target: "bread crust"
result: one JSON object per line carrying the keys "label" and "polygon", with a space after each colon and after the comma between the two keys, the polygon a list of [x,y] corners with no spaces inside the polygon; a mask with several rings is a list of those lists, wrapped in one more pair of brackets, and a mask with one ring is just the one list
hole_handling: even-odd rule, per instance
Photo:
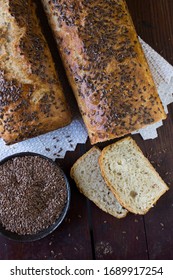
{"label": "bread crust", "polygon": [[159,180],[160,181],[164,184],[165,188],[157,197],[156,196],[154,201],[153,199],[153,206],[157,201],[165,192],[169,190],[168,186],[165,183],[160,176],[156,171],[148,159],[146,158],[141,150],[133,139],[129,136],[127,137],[122,139],[114,143],[107,146],[103,149],[101,154],[99,158],[99,164],[101,172],[102,175],[106,183],[112,192],[115,196],[117,200],[120,204],[130,212],[137,214],[143,215],[147,213],[149,211],[150,207],[148,208],[144,211],[140,210],[142,211],[135,212],[133,206],[131,205],[132,206],[125,204],[125,203],[120,197],[117,191],[117,187],[111,183],[106,175],[106,174],[103,163],[103,159],[107,151],[107,150],[111,149],[112,146],[115,146],[114,147],[124,141],[131,141],[140,154],[143,156],[143,161],[145,166],[145,163],[150,165],[151,172],[155,173]]}
{"label": "bread crust", "polygon": [[122,136],[153,123],[166,118],[164,110],[159,97],[148,65],[139,41],[130,15],[124,0],[113,0],[109,1],[105,0],[88,1],[82,0],[64,0],[59,2],[51,0],[42,0],[46,12],[56,40],[67,74],[69,80],[72,87],[81,113],[89,134],[91,144],[93,144]]}
{"label": "bread crust", "polygon": [[13,0],[15,1],[3,0],[0,5],[0,103],[1,107],[0,118],[0,135],[8,145],[34,136],[39,135],[66,125],[70,123],[71,117],[69,109],[65,99],[59,79],[57,75],[51,54],[46,41],[42,33],[39,21],[36,16],[35,7],[33,0],[26,1],[22,0]]}
{"label": "bread crust", "polygon": [[[87,197],[88,197],[87,195],[80,186],[80,184],[76,178],[74,172],[75,174],[75,168],[81,164],[82,164],[82,162],[88,155],[94,153],[92,152],[96,150],[100,152],[102,151],[96,146],[93,146],[92,148],[78,159],[77,160],[71,168],[70,173],[71,178],[75,181],[77,187],[80,192],[81,193]],[[113,215],[111,212],[112,217],[113,216],[119,219],[122,218],[126,217],[126,216],[128,213],[129,212],[125,209],[123,209],[122,213],[117,213]],[[95,200],[93,201],[95,205],[103,210],[100,204]],[[105,212],[110,214],[106,209],[104,209],[104,213]],[[108,185],[107,187],[109,188]]]}

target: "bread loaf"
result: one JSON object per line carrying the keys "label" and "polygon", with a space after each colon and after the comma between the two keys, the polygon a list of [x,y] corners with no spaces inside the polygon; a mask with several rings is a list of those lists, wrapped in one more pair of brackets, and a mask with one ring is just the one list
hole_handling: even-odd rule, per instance
{"label": "bread loaf", "polygon": [[166,117],[145,57],[140,44],[130,15],[124,0],[94,0],[96,1],[76,0],[66,1],[42,0],[49,21],[55,36],[57,43],[70,83],[72,87],[89,134],[90,139],[92,144],[108,140],[128,134],[136,130],[158,121]]}
{"label": "bread loaf", "polygon": [[130,137],[126,137],[126,138],[108,146],[103,149],[99,161],[102,175],[105,181],[110,188],[117,199],[121,205],[131,212],[138,214],[145,214],[157,201],[168,189],[167,185],[164,182],[148,160],[144,155],[134,140]]}
{"label": "bread loaf", "polygon": [[61,86],[55,68],[48,45],[42,33],[40,25],[35,12],[35,7],[32,0],[25,1],[23,0],[3,0],[0,4],[0,111],[0,136],[9,144],[53,130],[66,125],[70,122],[71,118]]}
{"label": "bread loaf", "polygon": [[98,161],[99,157],[101,153],[100,149],[95,146],[92,148],[75,162],[71,169],[70,175],[74,179],[79,190],[83,194],[92,201],[102,210],[108,213],[117,218],[122,218],[126,216],[128,211],[121,206],[113,194],[107,186],[105,182],[102,177]]}

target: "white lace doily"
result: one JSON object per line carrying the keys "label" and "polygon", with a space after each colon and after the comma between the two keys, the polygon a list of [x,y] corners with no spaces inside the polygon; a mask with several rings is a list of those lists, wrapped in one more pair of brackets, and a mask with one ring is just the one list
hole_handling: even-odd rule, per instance
{"label": "white lace doily", "polygon": [[[87,138],[88,134],[79,112],[75,109],[73,112],[73,120],[71,124],[66,127],[19,143],[7,146],[1,138],[0,141],[0,160],[6,157],[15,153],[26,152],[33,152],[41,154],[46,156],[52,159],[59,158],[63,158],[67,151],[74,151],[78,143],[86,143]],[[154,78],[159,94],[165,108],[165,111],[168,112],[167,105],[173,102],[173,67],[164,59],[148,45],[142,40],[140,39],[143,48],[146,56]],[[140,133],[143,139],[152,139],[157,137],[157,128],[162,125],[162,121],[157,123],[149,126],[134,133]]]}

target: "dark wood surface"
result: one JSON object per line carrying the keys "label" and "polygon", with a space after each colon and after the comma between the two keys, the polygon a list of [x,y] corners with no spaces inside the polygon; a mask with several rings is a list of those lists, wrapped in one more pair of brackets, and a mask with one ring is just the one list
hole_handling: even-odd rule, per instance
{"label": "dark wood surface", "polygon": [[[169,191],[158,201],[157,205],[153,208],[144,216],[128,214],[126,218],[119,220],[103,212],[79,193],[73,181],[69,178],[72,192],[71,203],[69,211],[65,221],[56,231],[42,240],[29,243],[20,243],[15,241],[11,241],[0,235],[0,259],[63,259],[73,260],[110,259],[173,259],[173,157],[173,104],[169,106],[169,113],[167,118],[162,127],[158,129],[158,139],[144,141],[138,134],[133,137],[141,148],[144,153],[152,162],[154,166],[161,176],[170,187]],[[173,65],[173,25],[172,21],[173,13],[173,0],[126,0],[138,33],[143,39],[169,62]],[[68,152],[65,158],[58,161],[68,176],[70,168],[77,158],[85,152],[91,147],[88,140],[86,145],[78,145],[74,152]],[[56,48],[53,40],[50,35],[49,40],[52,50]],[[109,143],[98,145],[102,148]]]}

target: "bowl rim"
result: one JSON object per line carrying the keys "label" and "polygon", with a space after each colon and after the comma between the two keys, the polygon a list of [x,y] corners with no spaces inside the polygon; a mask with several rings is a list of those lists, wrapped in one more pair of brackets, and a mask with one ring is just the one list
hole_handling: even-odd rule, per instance
{"label": "bowl rim", "polygon": [[31,234],[21,235],[20,235],[14,232],[7,230],[3,227],[1,223],[0,224],[0,235],[1,235],[11,240],[21,242],[30,242],[39,240],[47,236],[52,233],[52,232],[58,228],[65,218],[69,209],[70,205],[71,197],[71,191],[69,182],[67,177],[65,173],[61,167],[53,160],[50,158],[45,156],[38,153],[30,152],[19,152],[21,153],[16,153],[6,157],[1,160],[0,161],[0,165],[2,165],[9,160],[16,157],[31,156],[40,156],[40,157],[50,161],[55,166],[60,169],[64,177],[66,183],[67,197],[66,202],[62,211],[60,215],[52,225],[51,225],[47,228],[42,230],[35,234],[29,235]]}

